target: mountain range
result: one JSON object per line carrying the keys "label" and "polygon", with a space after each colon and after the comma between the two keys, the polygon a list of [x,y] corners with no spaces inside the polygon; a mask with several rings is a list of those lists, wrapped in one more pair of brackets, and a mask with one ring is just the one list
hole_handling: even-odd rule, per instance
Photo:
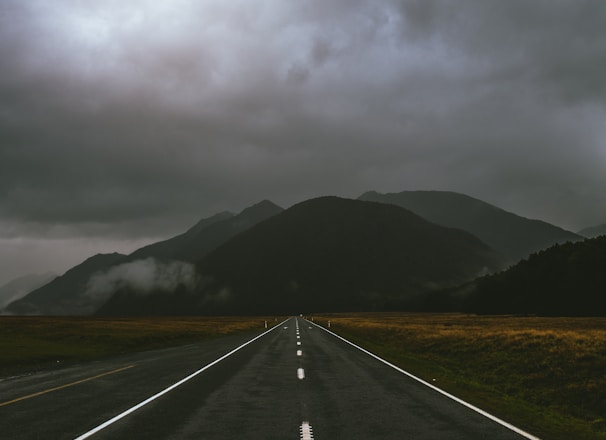
{"label": "mountain range", "polygon": [[406,191],[398,193],[381,194],[376,192],[368,192],[360,196],[360,200],[367,200],[398,205],[414,212],[426,219],[439,225],[462,229],[471,233],[493,248],[509,258],[511,262],[515,262],[535,252],[546,248],[557,243],[583,240],[582,236],[542,221],[528,219],[511,213],[482,201],[463,194],[443,191]]}
{"label": "mountain range", "polygon": [[65,274],[38,288],[23,297],[11,303],[4,310],[10,314],[38,315],[80,315],[94,313],[96,304],[88,300],[82,293],[86,291],[87,283],[92,275],[109,267],[122,259],[124,255],[117,253],[110,254],[98,254],[87,259],[82,263],[68,270]]}
{"label": "mountain range", "polygon": [[[171,261],[181,261],[193,263],[230,238],[259,222],[282,211],[280,207],[268,201],[263,201],[244,210],[238,215],[225,212],[200,221],[184,233],[170,239],[158,242],[139,249],[128,255],[114,254],[97,254],[71,269],[61,276],[7,306],[4,312],[16,314],[71,315],[93,314],[108,299],[107,295],[89,294],[96,289],[90,283],[95,280],[95,275],[110,272],[131,274],[133,266],[126,266],[126,270],[120,271],[120,267],[136,261],[143,261],[149,258],[162,262]],[[150,276],[147,272],[142,276]],[[155,262],[153,267],[158,267]]]}
{"label": "mountain range", "polygon": [[584,237],[593,238],[601,236],[606,235],[606,224],[602,224],[596,226],[585,228],[579,231],[578,234],[584,236]]}
{"label": "mountain range", "polygon": [[475,284],[475,288],[468,298],[465,308],[469,311],[480,313],[519,313],[545,315],[606,315],[606,235],[581,242],[557,245],[530,256],[505,272],[481,278]]}
{"label": "mountain range", "polygon": [[52,273],[45,273],[43,274],[31,274],[22,276],[12,280],[0,287],[0,310],[10,303],[21,298],[30,292],[46,284],[56,277],[56,275]]}
{"label": "mountain range", "polygon": [[267,200],[265,200],[243,210],[240,214],[236,215],[229,212],[224,212],[202,220],[184,233],[170,239],[149,245],[135,251],[127,257],[125,261],[133,261],[151,257],[162,260],[175,260],[191,262],[195,262],[217,247],[225,242],[235,235],[280,212],[284,209]]}
{"label": "mountain range", "polygon": [[479,278],[462,286],[432,293],[423,298],[416,305],[417,310],[459,311],[484,314],[524,314],[548,316],[606,316],[606,235],[580,242],[559,244],[533,254],[507,270]]}
{"label": "mountain range", "polygon": [[290,314],[311,311],[342,311],[383,310],[401,306],[412,296],[424,291],[456,285],[503,267],[503,257],[466,231],[438,226],[401,207],[379,203],[328,197],[323,197],[300,203],[236,236],[197,262],[197,272],[206,280],[191,294],[182,293],[178,298],[159,291],[143,299],[135,292],[122,291],[99,310],[103,314],[136,314],[144,310],[144,314],[175,313],[235,313],[239,314],[258,313]]}
{"label": "mountain range", "polygon": [[[544,222],[526,219],[463,194],[438,191],[407,191],[396,194],[365,193],[356,200],[326,197],[305,201],[285,210],[268,201],[263,201],[236,214],[224,212],[202,220],[181,235],[143,247],[128,255],[109,254],[93,256],[54,280],[6,306],[6,313],[78,315],[95,313],[116,315],[137,314],[297,313],[305,311],[389,310],[428,305],[426,299],[485,274],[493,273],[553,244],[578,241],[580,236]],[[442,294],[435,302],[442,308],[446,297]]]}

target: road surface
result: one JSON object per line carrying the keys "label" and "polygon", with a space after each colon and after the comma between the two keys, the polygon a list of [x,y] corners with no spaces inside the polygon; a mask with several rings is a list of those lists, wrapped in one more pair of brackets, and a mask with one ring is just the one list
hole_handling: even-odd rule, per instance
{"label": "road surface", "polygon": [[518,433],[447,397],[370,356],[312,323],[299,318],[290,319],[264,333],[231,336],[182,347],[146,352],[0,381],[0,439],[238,439],[242,438],[318,440],[357,439],[466,439],[517,440],[525,438],[524,433]]}

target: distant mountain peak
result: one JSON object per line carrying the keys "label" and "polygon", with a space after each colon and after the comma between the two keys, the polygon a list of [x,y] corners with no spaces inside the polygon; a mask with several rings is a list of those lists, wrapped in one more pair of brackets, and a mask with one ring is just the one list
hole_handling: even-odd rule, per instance
{"label": "distant mountain peak", "polygon": [[476,236],[489,245],[514,261],[524,258],[531,253],[548,247],[556,243],[562,243],[568,241],[577,241],[583,238],[578,235],[543,221],[528,219],[504,210],[481,200],[459,193],[447,191],[405,191],[398,193],[381,194],[375,191],[370,191],[363,194],[359,199],[397,205],[405,208],[432,222],[440,225],[464,230]]}
{"label": "distant mountain peak", "polygon": [[30,292],[40,287],[54,279],[57,275],[49,272],[42,274],[30,274],[21,276],[12,280],[0,287],[0,309],[4,308],[8,304],[21,298]]}
{"label": "distant mountain peak", "polygon": [[606,235],[606,223],[598,225],[582,229],[577,233],[585,237],[592,238],[598,237],[604,235]]}
{"label": "distant mountain peak", "polygon": [[251,213],[261,211],[265,212],[270,211],[274,211],[279,212],[284,209],[269,200],[265,199],[261,201],[242,210],[239,215],[248,215]]}
{"label": "distant mountain peak", "polygon": [[280,207],[273,202],[267,199],[264,199],[259,202],[255,204],[251,205],[252,206],[248,208],[257,207],[278,207],[278,208]]}
{"label": "distant mountain peak", "polygon": [[223,211],[207,218],[204,218],[200,220],[185,233],[189,233],[187,234],[194,233],[198,233],[199,231],[204,229],[210,225],[215,223],[221,221],[231,218],[236,215],[228,211]]}

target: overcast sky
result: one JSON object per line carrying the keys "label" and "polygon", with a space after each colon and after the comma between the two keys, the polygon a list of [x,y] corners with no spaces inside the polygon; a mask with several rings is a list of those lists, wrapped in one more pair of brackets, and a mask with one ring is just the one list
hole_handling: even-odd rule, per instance
{"label": "overcast sky", "polygon": [[143,244],[180,233],[199,219],[223,210],[238,211],[265,198],[285,207],[319,194],[355,197],[366,191],[394,192],[422,189],[450,190],[465,193],[526,217],[542,219],[574,231],[606,220],[606,2],[591,0],[400,1],[392,0],[127,0],[0,0],[0,284],[22,274],[51,270],[61,273],[96,252],[129,252]]}

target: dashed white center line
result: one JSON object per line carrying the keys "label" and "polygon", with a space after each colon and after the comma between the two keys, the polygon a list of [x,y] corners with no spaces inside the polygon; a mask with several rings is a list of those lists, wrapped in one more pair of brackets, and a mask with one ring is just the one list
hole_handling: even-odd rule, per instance
{"label": "dashed white center line", "polygon": [[311,425],[306,421],[304,421],[301,426],[300,428],[300,432],[301,440],[313,440],[313,434]]}
{"label": "dashed white center line", "polygon": [[[313,435],[311,426],[308,421],[303,421],[300,427],[300,440],[313,440]],[[295,319],[296,326],[296,330],[297,346],[301,346],[301,338],[299,330],[298,320]],[[297,376],[299,380],[303,380],[305,377],[305,373],[303,368],[297,368]],[[302,350],[298,349],[296,352],[297,357],[302,357]]]}

